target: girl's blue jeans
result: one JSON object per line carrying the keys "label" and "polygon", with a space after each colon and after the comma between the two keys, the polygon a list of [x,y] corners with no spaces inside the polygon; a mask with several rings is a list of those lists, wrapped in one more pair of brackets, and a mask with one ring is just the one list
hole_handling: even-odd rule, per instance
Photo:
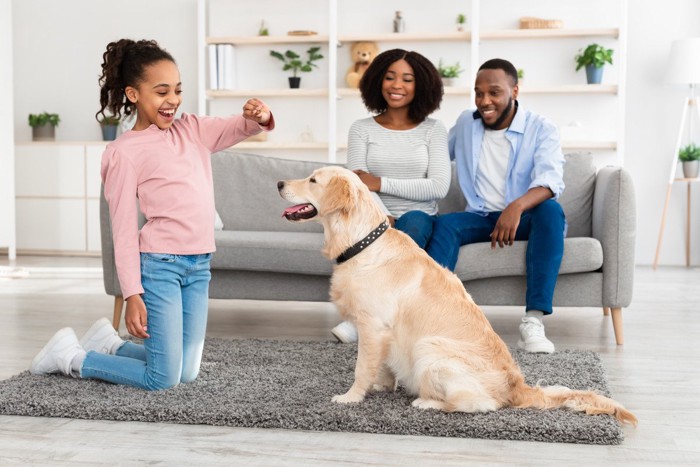
{"label": "girl's blue jeans", "polygon": [[147,310],[147,332],[150,337],[144,340],[142,345],[126,341],[113,356],[90,351],[86,356],[81,369],[81,378],[95,378],[118,384],[130,385],[149,390],[161,390],[173,387],[179,383],[191,382],[198,376],[206,331],[208,308],[208,289],[211,276],[210,269],[211,254],[184,255],[141,253],[141,272],[144,291],[143,299]]}
{"label": "girl's blue jeans", "polygon": [[[566,222],[563,210],[558,202],[550,199],[543,202],[534,208],[523,213],[516,234],[516,240],[528,240],[526,255],[526,310],[538,310],[551,315],[554,290],[563,255]],[[490,236],[501,213],[493,212],[484,215],[468,212],[458,212],[438,216],[427,249],[428,254],[441,265],[454,271],[457,262],[460,246],[478,242],[491,242]],[[478,268],[479,264],[470,266]]]}

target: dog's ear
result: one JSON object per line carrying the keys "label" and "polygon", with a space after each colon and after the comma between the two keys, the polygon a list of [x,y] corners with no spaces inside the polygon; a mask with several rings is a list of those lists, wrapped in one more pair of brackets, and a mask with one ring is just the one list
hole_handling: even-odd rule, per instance
{"label": "dog's ear", "polygon": [[340,211],[344,213],[349,213],[352,208],[357,204],[358,198],[358,190],[356,186],[346,178],[341,176],[336,176],[331,179],[326,188],[324,207],[324,211],[329,212]]}

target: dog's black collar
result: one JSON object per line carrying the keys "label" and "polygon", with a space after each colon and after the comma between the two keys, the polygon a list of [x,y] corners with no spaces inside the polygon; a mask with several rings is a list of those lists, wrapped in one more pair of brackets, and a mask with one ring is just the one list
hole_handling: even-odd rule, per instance
{"label": "dog's black collar", "polygon": [[380,225],[361,240],[353,245],[336,258],[336,263],[340,264],[350,259],[358,254],[371,244],[387,230],[389,226],[387,221],[385,220]]}

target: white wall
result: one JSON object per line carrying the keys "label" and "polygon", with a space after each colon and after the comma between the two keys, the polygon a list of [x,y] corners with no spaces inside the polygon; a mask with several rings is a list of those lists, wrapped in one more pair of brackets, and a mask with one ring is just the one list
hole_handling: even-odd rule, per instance
{"label": "white wall", "polygon": [[[31,132],[26,122],[28,113],[44,111],[58,112],[63,119],[56,136],[60,140],[99,140],[99,129],[94,120],[98,99],[97,79],[100,71],[101,55],[109,41],[123,37],[156,39],[174,55],[179,65],[185,90],[183,111],[194,112],[196,108],[196,0],[122,0],[115,2],[100,0],[13,0],[12,9],[14,31],[15,137],[16,141],[29,141]],[[624,162],[636,182],[638,209],[637,264],[650,264],[653,260],[670,165],[685,91],[664,85],[662,79],[671,42],[676,39],[691,36],[700,36],[700,2],[692,0],[630,0],[628,26],[626,151]],[[684,232],[685,188],[676,184],[661,254],[661,264],[684,264]],[[700,185],[696,185],[693,201],[695,208],[692,264],[700,264]],[[249,29],[238,33],[247,35],[256,30],[261,19],[255,13],[246,18],[245,1],[235,1],[241,4],[235,23],[243,18]],[[425,4],[425,0],[386,1],[405,10]],[[575,0],[567,0],[570,9],[585,16],[587,5]],[[521,10],[523,2],[518,0],[503,0],[504,5],[510,1]],[[552,0],[538,0],[529,3],[535,5]],[[537,11],[537,16],[547,17],[546,12]],[[700,128],[695,139],[700,142]],[[273,66],[267,61],[262,68]]]}
{"label": "white wall", "polygon": [[[628,53],[626,144],[625,166],[631,173],[636,183],[638,223],[637,264],[651,264],[654,258],[663,208],[684,99],[687,94],[687,89],[663,84],[664,74],[671,43],[676,39],[700,36],[700,2],[692,0],[640,1],[630,0],[629,5],[629,30]],[[672,199],[666,225],[659,264],[685,264],[685,225],[686,193],[685,186],[677,183],[673,187]],[[692,238],[691,243],[691,264],[700,265],[700,184],[694,184]],[[696,117],[695,143],[700,142],[700,127]]]}
{"label": "white wall", "polygon": [[8,0],[0,0],[0,63],[4,64],[0,68],[0,248],[7,248],[10,259],[14,259],[16,242],[15,237],[14,167],[13,89],[12,44],[12,3]]}
{"label": "white wall", "polygon": [[31,141],[31,130],[27,123],[27,115],[44,111],[60,114],[61,122],[56,131],[56,140],[63,141],[101,140],[100,128],[94,117],[99,107],[99,92],[98,79],[101,72],[102,55],[108,43],[122,38],[141,39],[154,39],[172,54],[179,66],[186,96],[182,109],[188,113],[196,110],[196,0],[121,0],[117,1],[93,0],[13,0],[15,104],[15,136],[17,141]]}

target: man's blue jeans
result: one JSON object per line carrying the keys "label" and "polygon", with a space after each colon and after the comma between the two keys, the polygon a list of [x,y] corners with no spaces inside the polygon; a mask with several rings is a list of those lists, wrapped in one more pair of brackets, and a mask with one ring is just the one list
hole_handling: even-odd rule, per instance
{"label": "man's blue jeans", "polygon": [[151,336],[144,340],[143,345],[127,342],[119,348],[114,356],[91,351],[86,355],[80,372],[82,378],[96,378],[114,383],[134,386],[148,390],[159,390],[171,388],[179,383],[191,382],[197,377],[200,367],[206,329],[208,309],[208,289],[211,276],[210,269],[211,254],[183,255],[141,253],[141,272],[144,291],[143,299],[147,310],[147,333]]}
{"label": "man's blue jeans", "polygon": [[[516,231],[516,240],[528,240],[526,255],[526,280],[527,284],[526,299],[526,310],[538,310],[551,315],[554,290],[563,255],[566,222],[562,208],[556,201],[551,199],[543,202],[534,208],[522,214],[520,223]],[[502,212],[493,212],[483,215],[467,212],[459,212],[438,216],[427,249],[428,254],[438,263],[454,271],[458,257],[460,246],[478,242],[491,242],[490,236]],[[476,269],[480,265],[470,265]]]}
{"label": "man's blue jeans", "polygon": [[407,212],[398,218],[395,222],[394,227],[410,236],[416,242],[420,248],[425,249],[431,238],[433,232],[434,224],[438,216],[433,216],[421,211],[416,210]]}

